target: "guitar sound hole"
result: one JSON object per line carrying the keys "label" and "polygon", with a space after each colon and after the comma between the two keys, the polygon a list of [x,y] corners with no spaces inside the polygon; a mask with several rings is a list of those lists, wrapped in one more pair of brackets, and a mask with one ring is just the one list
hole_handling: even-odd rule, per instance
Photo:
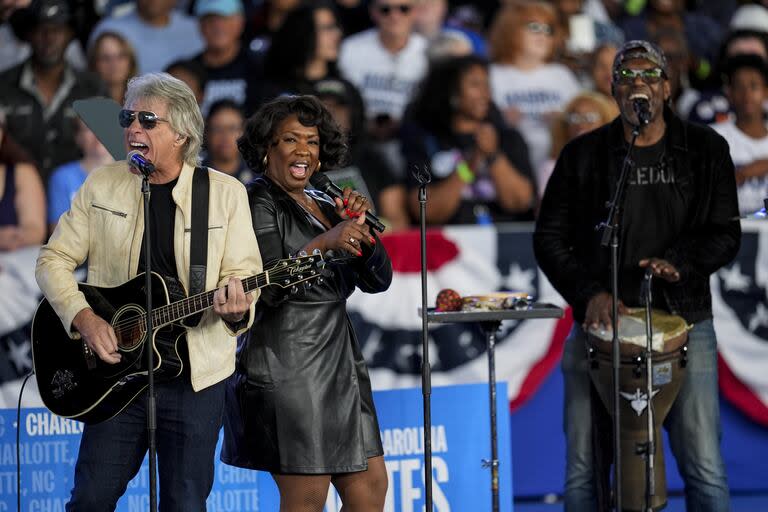
{"label": "guitar sound hole", "polygon": [[115,314],[112,324],[117,338],[119,350],[126,352],[133,351],[143,343],[145,330],[144,321],[143,310],[135,305],[126,305]]}

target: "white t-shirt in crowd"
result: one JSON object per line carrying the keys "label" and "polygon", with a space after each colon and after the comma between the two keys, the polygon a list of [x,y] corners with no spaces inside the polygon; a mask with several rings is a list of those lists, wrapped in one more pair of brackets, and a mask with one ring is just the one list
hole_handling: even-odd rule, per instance
{"label": "white t-shirt in crowd", "polygon": [[341,44],[338,62],[338,66],[342,75],[360,90],[366,106],[366,116],[371,119],[380,114],[387,114],[396,120],[400,120],[416,86],[426,73],[428,64],[426,53],[427,42],[424,36],[415,33],[411,35],[405,47],[397,53],[392,53],[381,45],[377,29],[373,28],[348,37]]}
{"label": "white t-shirt in crowd", "polygon": [[582,89],[575,76],[565,65],[551,63],[532,70],[524,70],[508,65],[492,64],[490,68],[490,80],[494,102],[502,111],[512,106],[521,112],[522,118],[516,126],[524,138],[528,146],[531,162],[534,169],[538,169],[550,157],[549,153],[551,148],[550,117],[544,114],[562,111],[565,105]]}
{"label": "white t-shirt in crowd", "polygon": [[[729,120],[710,125],[725,138],[730,147],[730,154],[736,168],[749,164],[757,160],[768,159],[768,136],[758,139],[750,137],[738,128],[733,120]],[[763,201],[768,195],[768,176],[747,179],[737,190],[740,214],[745,215],[751,214],[763,208]]]}
{"label": "white t-shirt in crowd", "polygon": [[141,19],[136,11],[132,11],[122,16],[103,19],[94,29],[89,40],[90,46],[99,34],[106,31],[115,32],[126,38],[135,51],[140,74],[151,72],[162,71],[170,64],[177,60],[190,58],[200,53],[204,48],[204,42],[200,34],[197,19],[175,10],[171,12],[169,24],[164,27],[157,27],[149,25]]}

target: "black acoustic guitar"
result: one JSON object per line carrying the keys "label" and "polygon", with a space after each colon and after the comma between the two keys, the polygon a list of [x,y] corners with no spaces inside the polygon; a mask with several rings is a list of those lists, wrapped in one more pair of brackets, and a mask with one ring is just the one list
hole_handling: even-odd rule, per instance
{"label": "black acoustic guitar", "polygon": [[[180,321],[212,307],[214,290],[187,297],[182,285],[177,281],[152,273],[152,311],[153,331],[150,344],[146,344],[146,302],[145,273],[117,287],[98,287],[80,283],[78,287],[95,313],[110,323],[116,334],[121,361],[116,364],[105,363],[89,349],[83,339],[71,339],[47,299],[42,299],[33,319],[31,336],[33,361],[40,394],[44,403],[54,414],[91,424],[107,420],[121,411],[147,387],[148,375],[145,350],[150,345],[155,351],[155,378],[157,382],[173,379],[181,374],[183,365],[179,350],[186,349],[186,344],[180,342],[186,331]],[[279,260],[269,270],[242,280],[245,293],[270,285],[292,287],[319,277],[324,263],[321,254]]]}

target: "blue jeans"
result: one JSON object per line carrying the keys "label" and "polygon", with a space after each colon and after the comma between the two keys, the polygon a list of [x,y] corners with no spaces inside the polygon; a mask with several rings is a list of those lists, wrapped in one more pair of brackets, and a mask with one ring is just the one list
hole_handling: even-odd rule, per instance
{"label": "blue jeans", "polygon": [[[171,381],[156,384],[157,423],[156,442],[158,459],[159,507],[160,512],[205,512],[205,503],[213,484],[215,450],[222,421],[224,400],[224,381],[197,392],[193,391],[187,373]],[[65,508],[69,512],[100,512],[114,511],[118,500],[124,493],[129,482],[137,473],[148,450],[147,421],[147,394],[143,393],[118,415],[105,422],[85,427],[76,464],[72,498]]]}
{"label": "blue jeans", "polygon": [[[729,494],[723,461],[720,452],[720,427],[716,340],[712,319],[695,324],[688,337],[688,361],[682,387],[664,423],[669,435],[670,446],[685,484],[686,507],[688,511],[705,512],[727,512],[729,508]],[[589,365],[586,354],[586,337],[580,326],[574,325],[565,346],[562,363],[565,388],[564,428],[566,436],[567,452],[565,492],[565,512],[594,512],[596,508],[593,463]]]}

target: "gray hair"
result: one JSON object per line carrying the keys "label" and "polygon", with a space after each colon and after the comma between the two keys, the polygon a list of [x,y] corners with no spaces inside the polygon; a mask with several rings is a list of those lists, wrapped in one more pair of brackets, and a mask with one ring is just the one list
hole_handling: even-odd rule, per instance
{"label": "gray hair", "polygon": [[184,82],[166,73],[155,72],[142,75],[133,78],[128,82],[125,97],[125,105],[130,106],[140,99],[158,99],[166,102],[168,109],[167,115],[168,121],[173,131],[186,138],[183,149],[183,161],[192,166],[197,165],[203,139],[204,120],[193,92]]}

